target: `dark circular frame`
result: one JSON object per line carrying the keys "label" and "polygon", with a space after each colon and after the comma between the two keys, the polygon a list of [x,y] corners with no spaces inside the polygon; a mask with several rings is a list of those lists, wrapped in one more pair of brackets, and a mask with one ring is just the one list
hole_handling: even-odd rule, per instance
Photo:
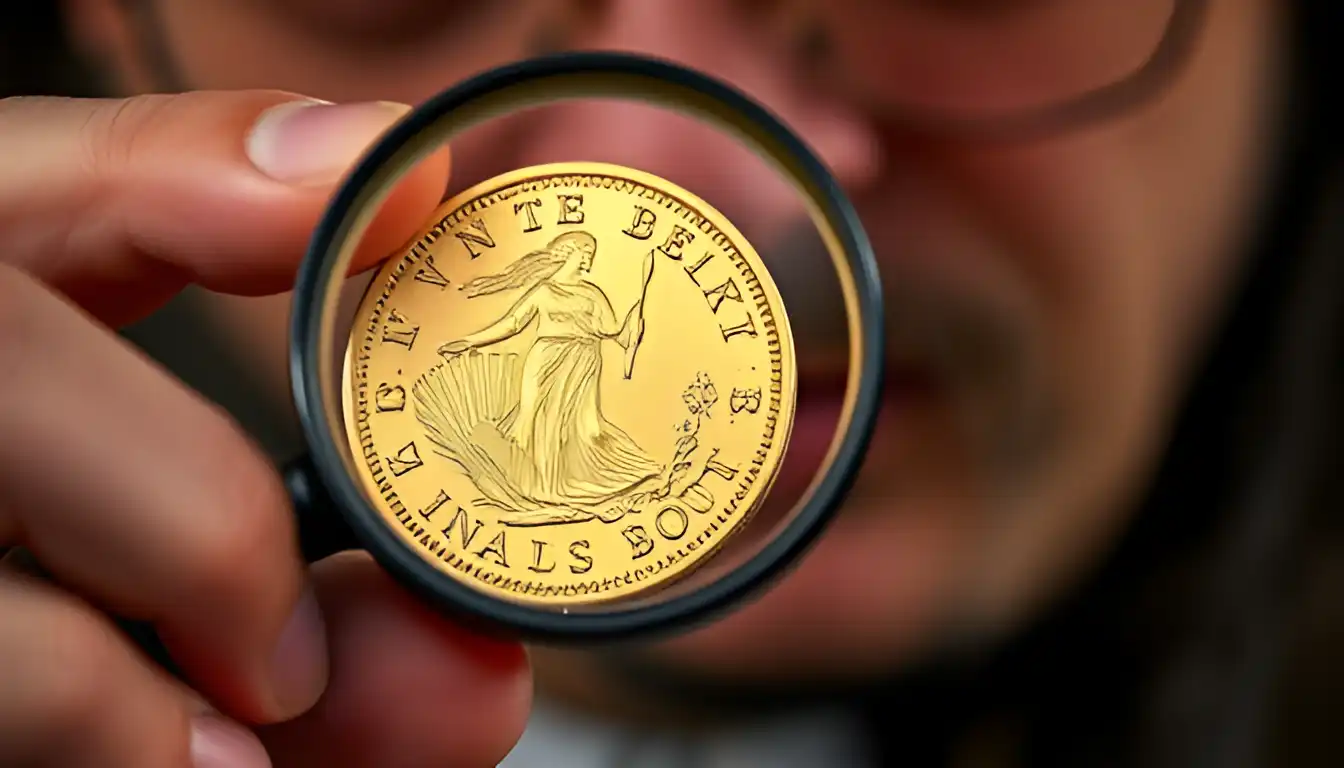
{"label": "dark circular frame", "polygon": [[[882,296],[875,257],[857,215],[835,178],[801,140],[772,113],[736,89],[700,73],[666,61],[624,53],[565,53],[526,60],[485,71],[444,91],[420,105],[376,142],[340,186],[315,230],[297,276],[291,328],[290,368],[293,396],[316,476],[359,542],[399,583],[431,606],[484,632],[532,641],[557,642],[621,640],[685,630],[724,611],[761,588],[792,566],[820,535],[851,486],[869,444],[880,405],[884,338]],[[614,96],[691,108],[754,141],[759,153],[783,166],[836,236],[852,281],[850,318],[851,356],[850,416],[812,493],[779,534],[738,567],[702,587],[659,603],[594,611],[540,608],[492,597],[450,577],[404,544],[374,508],[344,463],[328,397],[324,399],[324,355],[332,340],[323,326],[332,310],[331,287],[347,275],[336,272],[353,223],[371,203],[369,190],[390,184],[388,175],[434,133],[435,126],[456,112],[481,108],[505,93],[534,92],[540,104],[578,82],[577,96]],[[837,270],[841,260],[832,248]]]}

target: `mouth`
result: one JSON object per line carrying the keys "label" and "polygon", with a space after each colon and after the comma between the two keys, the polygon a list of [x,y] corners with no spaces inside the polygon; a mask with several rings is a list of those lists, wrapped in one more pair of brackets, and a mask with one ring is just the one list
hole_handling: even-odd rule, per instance
{"label": "mouth", "polygon": [[[1029,337],[1019,318],[971,295],[944,288],[920,289],[908,281],[903,288],[888,288],[881,391],[872,436],[849,497],[891,499],[954,477],[998,484],[1025,475],[1029,463],[1041,454],[1053,424],[1050,391],[1041,385],[1041,362],[1028,352],[1023,340]],[[832,447],[847,426],[845,408],[852,386],[847,336],[842,332],[824,339],[806,314],[796,337],[798,367],[797,404],[788,450],[776,487],[779,501],[791,509],[819,475]],[[855,508],[890,506],[859,504]]]}
{"label": "mouth", "polygon": [[[889,495],[900,474],[911,472],[902,457],[918,452],[927,432],[928,414],[946,411],[950,396],[948,385],[932,367],[888,356],[883,367],[883,385],[868,450],[843,503],[842,519],[860,522],[890,512],[889,505],[854,503],[866,497]],[[795,414],[786,453],[762,508],[758,510],[749,527],[749,534],[735,538],[729,550],[737,552],[753,549],[793,513],[811,486],[821,479],[831,446],[842,436],[844,409],[850,389],[847,366],[814,364],[800,367]]]}
{"label": "mouth", "polygon": [[[848,500],[863,497],[886,499],[913,492],[916,485],[935,490],[938,482],[970,481],[1000,484],[1026,475],[1057,428],[1054,393],[1048,384],[1037,311],[1028,291],[987,248],[976,243],[938,242],[887,227],[875,243],[906,242],[906,247],[878,253],[884,302],[883,384],[872,437]],[[787,453],[770,496],[771,517],[788,513],[819,476],[833,443],[840,437],[851,374],[849,316],[836,270],[815,232],[803,225],[770,238],[771,246],[760,252],[786,307],[794,341],[797,372],[797,405]],[[891,504],[848,504],[860,518]]]}
{"label": "mouth", "polygon": [[[843,425],[841,421],[846,400],[852,387],[847,365],[801,368],[798,379],[798,396],[792,440],[811,446],[820,446],[822,450],[839,437]],[[910,409],[930,406],[946,398],[949,389],[945,378],[931,366],[910,361],[900,361],[889,357],[884,361],[882,386],[876,416],[879,430],[896,415]]]}

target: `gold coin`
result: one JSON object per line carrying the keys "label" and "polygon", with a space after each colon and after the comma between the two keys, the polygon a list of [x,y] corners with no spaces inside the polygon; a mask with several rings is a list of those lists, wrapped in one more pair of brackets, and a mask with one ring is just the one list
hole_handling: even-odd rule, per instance
{"label": "gold coin", "polygon": [[562,606],[621,600],[682,578],[707,561],[762,503],[781,464],[795,414],[796,373],[793,341],[780,296],[756,251],[725,217],[687,190],[649,174],[605,163],[568,163],[526,168],[485,181],[444,203],[421,238],[381,266],[357,310],[345,360],[347,434],[369,497],[406,544],[449,576],[507,601]]}

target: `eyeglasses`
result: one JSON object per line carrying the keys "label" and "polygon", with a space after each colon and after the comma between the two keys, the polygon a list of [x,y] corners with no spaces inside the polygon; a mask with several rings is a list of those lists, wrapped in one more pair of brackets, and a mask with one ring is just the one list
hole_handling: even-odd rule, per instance
{"label": "eyeglasses", "polygon": [[[678,11],[693,21],[702,8],[738,16],[743,45],[765,46],[779,54],[780,65],[818,92],[836,95],[879,119],[928,132],[991,139],[1059,131],[1112,115],[1149,97],[1173,80],[1201,30],[1210,0],[704,0],[706,5],[680,0]],[[456,36],[503,41],[499,56],[517,58],[541,51],[520,48],[522,40],[543,40],[546,51],[583,48],[591,38],[613,43],[608,26],[617,11],[610,0],[527,0],[505,12],[481,13],[464,23],[406,25],[451,50]],[[363,0],[380,16],[455,17],[441,0],[404,0],[387,7],[378,0]],[[148,0],[121,0],[138,17],[164,73],[172,70]],[[323,7],[322,3],[277,0],[275,13],[291,17]],[[354,28],[345,41],[362,33]]]}
{"label": "eyeglasses", "polygon": [[804,23],[798,24],[800,47],[809,51],[810,75],[818,87],[828,88],[884,119],[941,134],[965,134],[988,138],[1057,131],[1111,115],[1153,95],[1174,78],[1202,26],[1209,0],[818,0]]}

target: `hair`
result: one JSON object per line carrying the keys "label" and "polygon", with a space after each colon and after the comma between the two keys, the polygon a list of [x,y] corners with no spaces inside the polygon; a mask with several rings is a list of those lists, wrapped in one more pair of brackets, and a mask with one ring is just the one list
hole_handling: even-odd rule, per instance
{"label": "hair", "polygon": [[572,232],[560,235],[549,242],[545,248],[528,253],[498,273],[476,278],[464,284],[463,291],[470,297],[523,288],[527,289],[555,275],[571,256],[574,248],[587,248],[594,253],[596,249],[596,240],[586,232]]}

